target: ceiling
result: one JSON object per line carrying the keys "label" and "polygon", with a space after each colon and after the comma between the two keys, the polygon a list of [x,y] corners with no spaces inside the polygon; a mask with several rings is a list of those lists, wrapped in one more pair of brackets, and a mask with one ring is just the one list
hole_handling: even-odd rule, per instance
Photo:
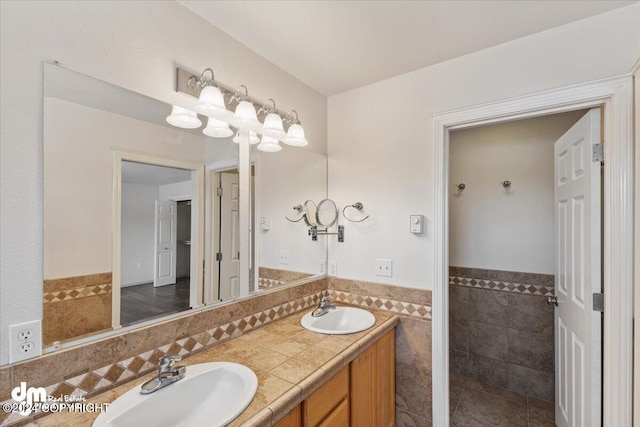
{"label": "ceiling", "polygon": [[633,1],[397,1],[227,1],[177,0],[183,5],[201,16],[257,53],[321,93],[328,96],[369,84],[519,38],[637,2]]}

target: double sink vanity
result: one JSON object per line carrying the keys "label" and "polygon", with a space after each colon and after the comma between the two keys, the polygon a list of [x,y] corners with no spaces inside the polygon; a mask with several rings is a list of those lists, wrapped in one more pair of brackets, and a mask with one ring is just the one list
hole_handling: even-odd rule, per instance
{"label": "double sink vanity", "polygon": [[[67,425],[104,427],[111,426],[260,426],[392,426],[395,420],[395,359],[394,329],[398,317],[382,312],[370,312],[355,307],[326,307],[323,314],[317,317],[312,316],[313,311],[305,310],[196,354],[182,361],[183,366],[177,366],[178,361],[165,358],[161,373],[150,374],[88,399],[89,403],[110,403],[108,410],[101,414],[58,414],[39,419],[41,425]],[[142,385],[148,386],[164,376],[162,372],[178,373],[182,367],[183,377],[147,394],[141,393]]]}

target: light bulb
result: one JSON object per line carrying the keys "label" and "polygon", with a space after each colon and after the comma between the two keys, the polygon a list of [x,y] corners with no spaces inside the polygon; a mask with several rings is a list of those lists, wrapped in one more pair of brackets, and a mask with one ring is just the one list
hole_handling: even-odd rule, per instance
{"label": "light bulb", "polygon": [[234,116],[232,123],[235,127],[243,129],[255,130],[259,129],[261,125],[257,118],[256,110],[252,103],[245,101],[241,101],[236,108]]}
{"label": "light bulb", "polygon": [[171,114],[167,116],[166,121],[170,124],[179,128],[192,129],[200,127],[202,124],[201,120],[198,118],[196,113],[181,107],[173,105]]}
{"label": "light bulb", "polygon": [[[249,141],[251,145],[257,144],[261,141],[258,137],[256,132],[252,131],[249,132],[250,137]],[[240,138],[246,138],[246,132],[242,135],[240,135],[240,131],[237,131],[236,134],[232,140],[233,142],[237,144],[240,142]]]}
{"label": "light bulb", "polygon": [[264,124],[260,132],[263,135],[265,135],[281,140],[287,136],[286,132],[284,131],[281,117],[275,113],[269,113],[264,120]]}
{"label": "light bulb", "polygon": [[257,148],[262,151],[267,152],[276,152],[281,150],[282,148],[278,143],[278,141],[274,138],[270,137],[266,135],[263,135],[260,144],[258,144]]}
{"label": "light bulb", "polygon": [[226,122],[212,118],[208,118],[207,126],[203,129],[203,133],[208,136],[218,138],[225,138],[233,135],[233,131],[229,127],[229,126]]}
{"label": "light bulb", "polygon": [[283,143],[293,146],[305,146],[309,144],[305,137],[304,130],[301,125],[293,123],[288,129],[287,136],[283,139]]}
{"label": "light bulb", "polygon": [[205,86],[200,93],[199,100],[194,109],[196,112],[206,116],[220,119],[226,117],[228,112],[227,111],[224,104],[224,98],[219,88],[212,86]]}

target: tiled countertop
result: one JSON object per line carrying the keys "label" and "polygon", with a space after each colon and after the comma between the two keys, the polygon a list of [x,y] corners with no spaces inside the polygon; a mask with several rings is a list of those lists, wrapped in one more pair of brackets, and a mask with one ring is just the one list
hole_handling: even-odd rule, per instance
{"label": "tiled countertop", "polygon": [[[229,361],[244,364],[253,370],[258,378],[258,389],[253,401],[247,408],[230,426],[269,426],[279,420],[372,344],[397,324],[398,318],[387,313],[373,311],[377,321],[373,327],[360,333],[345,335],[322,335],[305,330],[300,324],[301,317],[311,310],[305,310],[183,360],[180,364],[188,365],[218,361]],[[95,413],[78,414],[63,412],[38,419],[29,426],[90,426],[99,414]],[[88,403],[110,403],[130,389],[138,386],[156,375],[152,373],[88,399]]]}

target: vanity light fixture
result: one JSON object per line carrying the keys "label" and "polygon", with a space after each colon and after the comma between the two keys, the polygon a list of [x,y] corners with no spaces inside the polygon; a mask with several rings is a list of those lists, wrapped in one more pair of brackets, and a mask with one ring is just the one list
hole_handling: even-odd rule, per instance
{"label": "vanity light fixture", "polygon": [[165,119],[168,123],[176,127],[187,129],[194,129],[202,126],[202,121],[198,118],[196,113],[190,110],[174,105],[171,114]]}
{"label": "vanity light fixture", "polygon": [[278,143],[277,139],[263,134],[260,144],[258,144],[257,148],[262,151],[267,152],[276,152],[281,150],[282,148]]}
{"label": "vanity light fixture", "polygon": [[207,122],[207,126],[203,129],[203,133],[208,136],[216,138],[226,138],[233,135],[233,131],[229,127],[228,123],[224,122],[224,121],[209,117]]}
{"label": "vanity light fixture", "polygon": [[[305,137],[304,130],[300,124],[297,111],[291,110],[286,114],[285,121],[292,124],[290,124],[286,137],[281,141],[284,143],[291,146],[305,146],[309,144]],[[295,119],[293,118],[293,114],[295,114]]]}
{"label": "vanity light fixture", "polygon": [[[250,139],[250,144],[252,145],[257,144],[260,142],[260,138],[258,137],[256,132],[252,131],[249,131]],[[240,141],[240,131],[238,130],[232,140],[234,143],[238,144]]]}
{"label": "vanity light fixture", "polygon": [[231,122],[232,125],[240,129],[245,129],[257,131],[261,127],[261,123],[258,120],[256,110],[253,104],[247,100],[248,96],[248,90],[246,86],[240,85],[236,91],[234,97],[238,102],[234,116]]}
{"label": "vanity light fixture", "polygon": [[[292,146],[304,146],[309,145],[296,111],[291,109],[286,115],[283,111],[277,110],[274,99],[268,99],[266,103],[261,103],[249,96],[247,87],[243,85],[234,90],[214,80],[214,71],[210,68],[206,68],[199,76],[179,67],[177,67],[176,91],[198,98],[198,102],[192,111],[175,106],[171,115],[166,120],[175,126],[192,129],[203,125],[196,113],[209,117],[207,128],[203,130],[206,135],[223,138],[231,135],[228,124],[224,127],[219,121],[225,122],[242,131],[250,131],[250,144],[259,144],[258,133],[264,137],[260,147],[267,147],[272,151],[280,151],[279,141]],[[239,133],[232,140],[239,144]]]}
{"label": "vanity light fixture", "polygon": [[283,140],[287,134],[284,130],[283,126],[282,119],[277,113],[273,112],[275,109],[275,101],[272,99],[268,99],[260,109],[258,113],[266,113],[263,126],[260,130],[260,134],[274,138],[278,140]]}
{"label": "vanity light fixture", "polygon": [[[195,76],[191,76],[187,82],[187,86],[194,91],[201,89],[198,102],[194,108],[197,113],[210,117],[221,119],[228,119],[228,112],[225,106],[224,99],[222,92],[215,84],[214,73],[211,68],[206,68],[201,74],[199,78]],[[210,73],[210,78],[206,77]]]}

